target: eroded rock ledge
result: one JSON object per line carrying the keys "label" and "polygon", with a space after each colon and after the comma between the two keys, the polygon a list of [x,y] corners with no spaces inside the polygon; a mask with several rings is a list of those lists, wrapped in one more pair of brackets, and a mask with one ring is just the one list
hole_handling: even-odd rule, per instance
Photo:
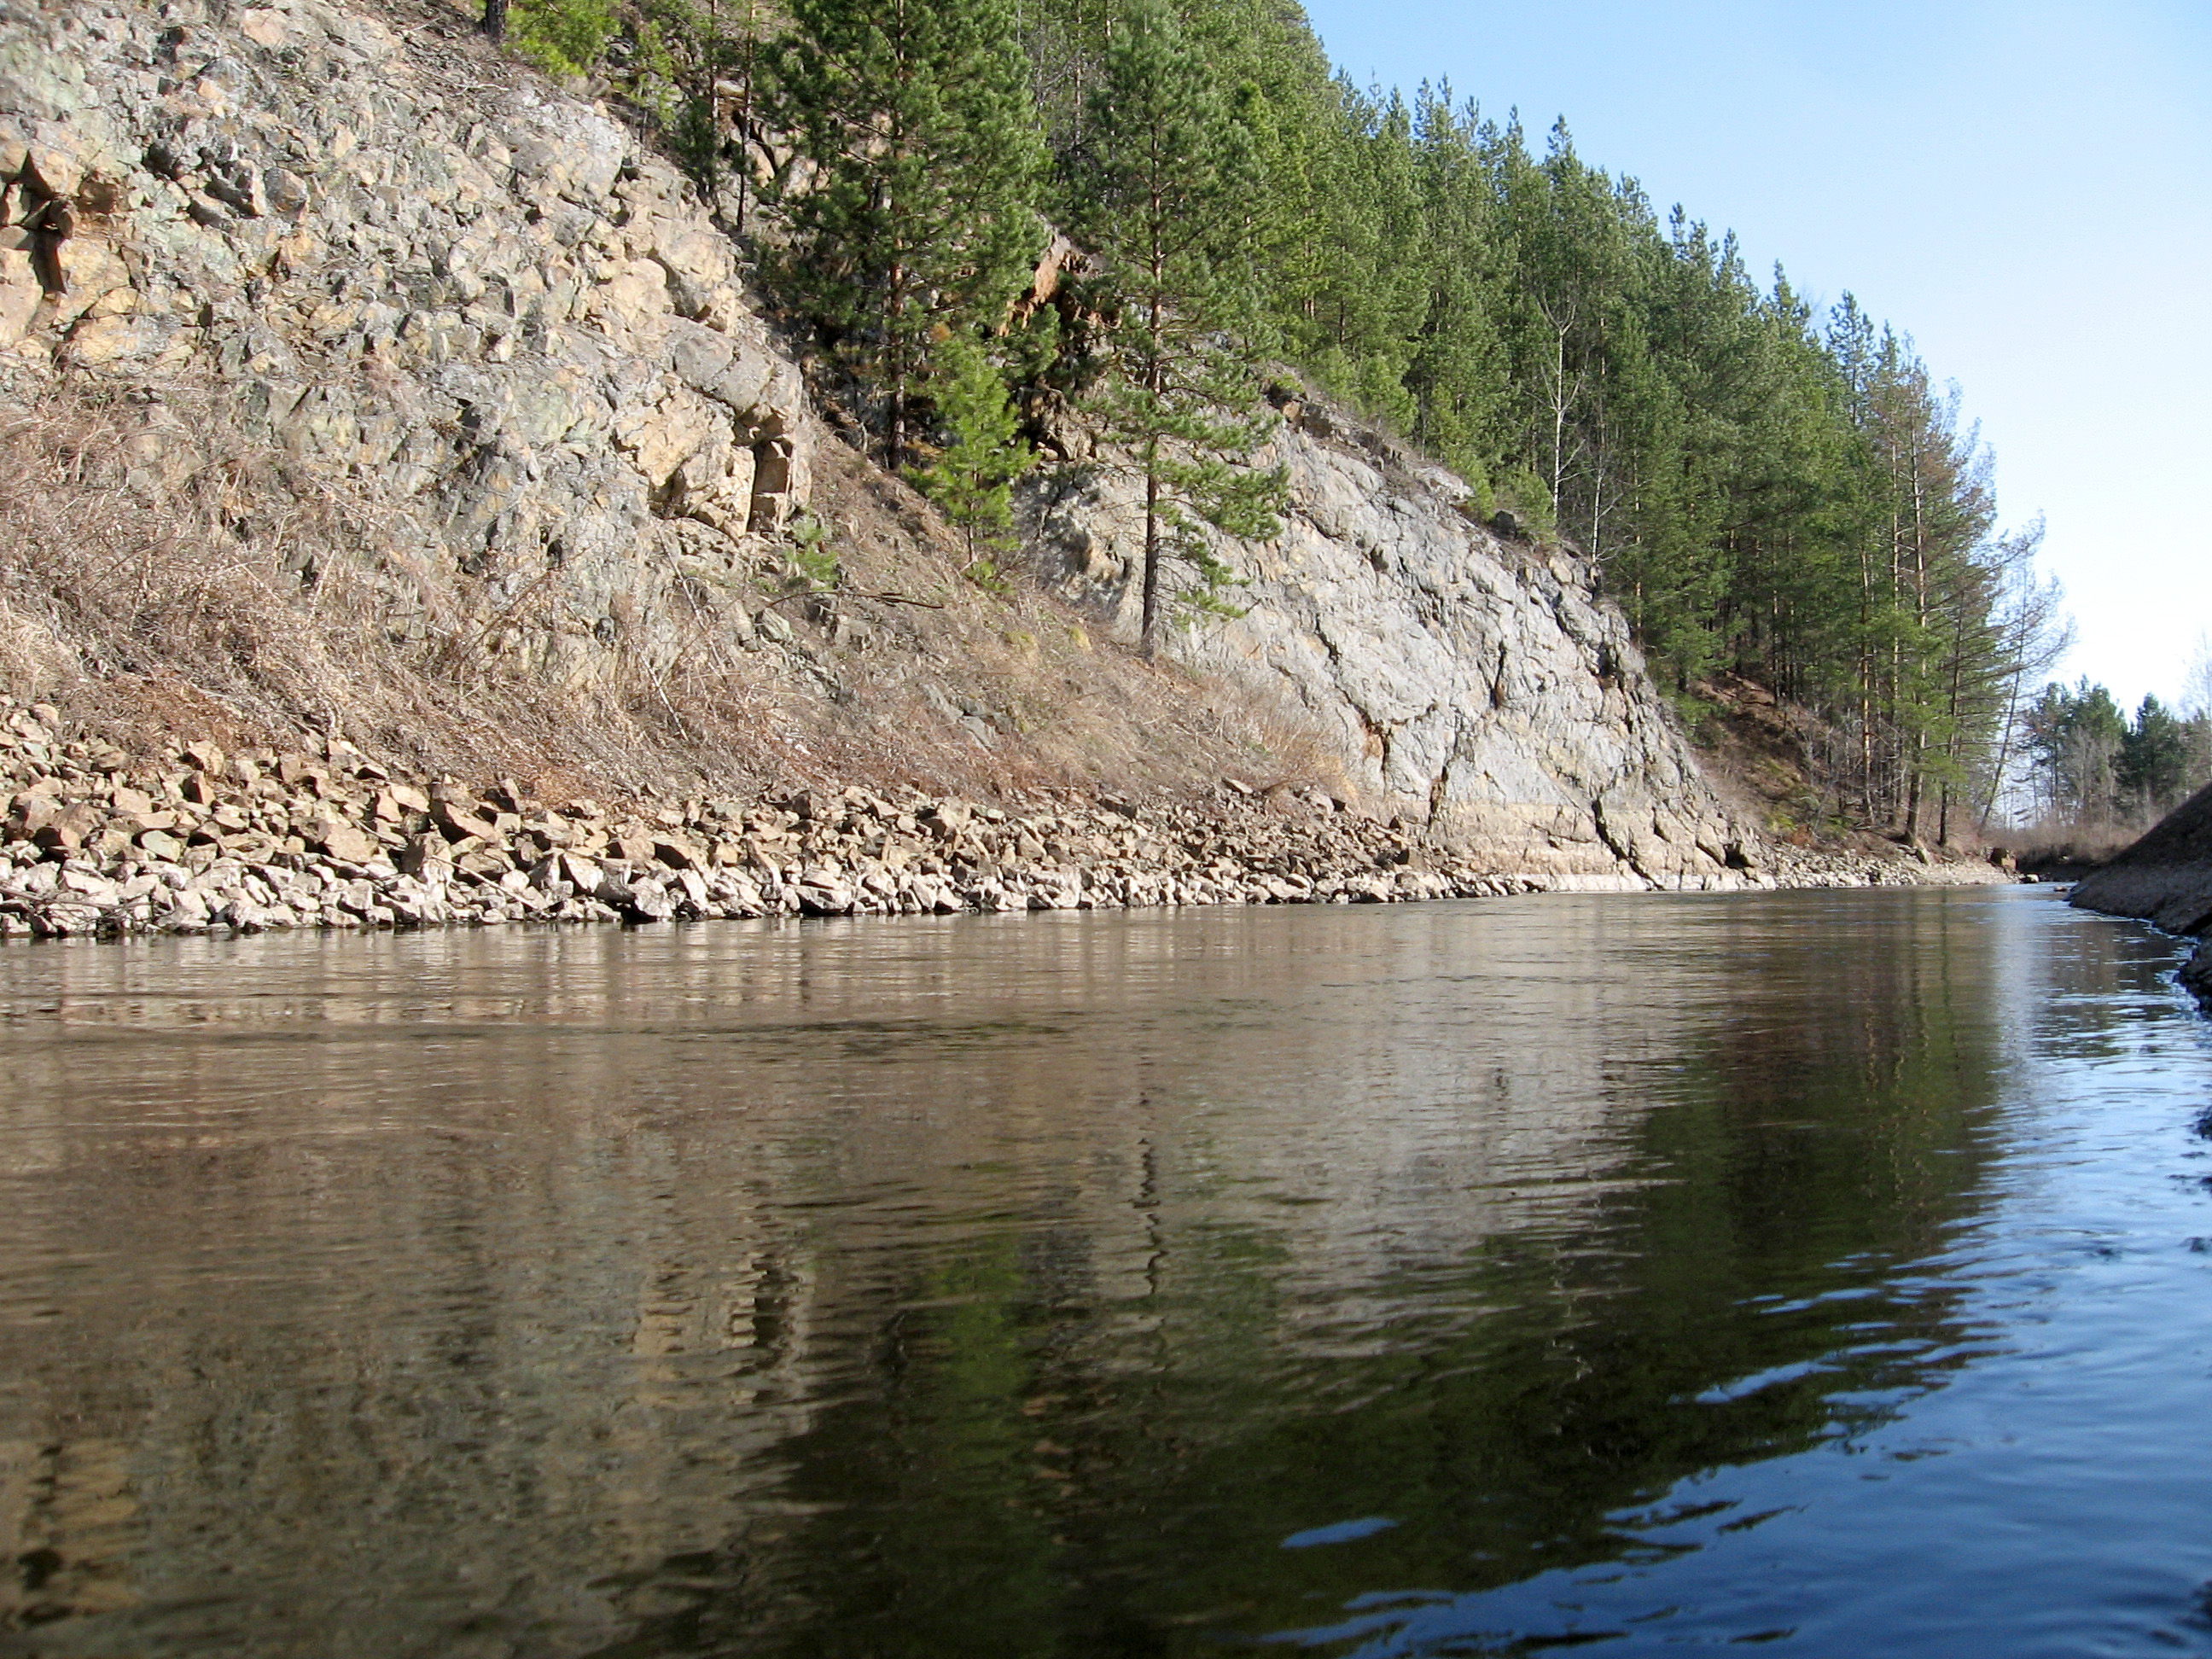
{"label": "eroded rock ledge", "polygon": [[[1054,798],[1007,806],[851,788],[608,807],[589,800],[538,801],[512,780],[480,788],[397,772],[340,739],[307,738],[285,752],[227,753],[213,742],[191,742],[138,763],[94,735],[68,736],[56,708],[0,702],[0,768],[11,797],[0,851],[0,936],[415,927],[507,921],[605,921],[1010,911],[1224,903],[1377,902],[1559,890],[1637,890],[1650,885],[1632,877],[1565,876],[1480,868],[1443,854],[1404,825],[1359,815],[1319,790],[1256,790],[1231,780],[1211,800],[1146,803]],[[1788,863],[1680,882],[1700,890],[1998,879],[1987,866],[1826,860],[1785,849]]]}

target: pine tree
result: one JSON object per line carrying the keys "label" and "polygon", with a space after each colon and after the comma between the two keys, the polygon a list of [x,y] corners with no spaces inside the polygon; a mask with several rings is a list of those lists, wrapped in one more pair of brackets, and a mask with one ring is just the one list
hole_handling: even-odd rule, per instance
{"label": "pine tree", "polygon": [[[1769,295],[1747,279],[1735,244],[1680,212],[1664,222],[1636,185],[1582,162],[1561,124],[1540,158],[1514,118],[1502,128],[1425,86],[1413,102],[1338,77],[1292,0],[513,0],[512,40],[556,71],[593,66],[660,119],[698,179],[713,192],[736,145],[772,169],[784,212],[760,254],[780,299],[812,322],[885,460],[903,466],[944,446],[918,476],[989,539],[1007,408],[958,342],[981,342],[1037,408],[1086,392],[1106,450],[1144,481],[1146,639],[1158,645],[1165,569],[1185,556],[1210,586],[1225,577],[1218,538],[1266,529],[1280,485],[1249,465],[1267,428],[1254,366],[1272,353],[1412,439],[1540,532],[1578,547],[1629,615],[1652,663],[1685,690],[1723,662],[1809,703],[1851,740],[1855,789],[1868,820],[1915,830],[1932,789],[1939,837],[1964,789],[1990,809],[2021,755],[2027,698],[2056,603],[1994,533],[1984,456],[1907,343],[1846,299],[1824,331],[1779,276]],[[1054,326],[998,336],[1042,241],[1045,202],[1104,274],[1065,280]],[[2212,693],[2188,729],[2199,770],[2212,767]],[[740,234],[750,161],[737,177]],[[629,49],[602,51],[618,26]]]}
{"label": "pine tree", "polygon": [[775,0],[629,0],[623,9],[632,38],[628,72],[632,100],[656,119],[672,154],[710,201],[721,207],[732,231],[741,237],[747,233],[756,180],[754,156],[762,139],[757,104],[763,46],[778,26]]}
{"label": "pine tree", "polygon": [[512,8],[487,0],[483,20],[483,30],[494,39],[506,40],[550,74],[562,76],[581,76],[593,69],[620,23],[611,0],[515,0]]}
{"label": "pine tree", "polygon": [[1510,392],[1495,318],[1499,309],[1491,222],[1494,210],[1477,149],[1480,117],[1473,104],[1455,112],[1448,84],[1421,87],[1415,106],[1414,138],[1425,253],[1415,264],[1426,291],[1405,379],[1414,408],[1413,434],[1416,441],[1467,477],[1487,510],[1499,455],[1504,447]]}
{"label": "pine tree", "polygon": [[2045,814],[2052,820],[2073,826],[2094,827],[2110,823],[2117,805],[2115,765],[2128,732],[2128,723],[2105,686],[2092,684],[2084,677],[2074,689],[2051,683],[2025,720],[2028,744],[2036,758],[2039,790]]}
{"label": "pine tree", "polygon": [[1028,279],[1045,238],[1038,208],[1044,157],[1011,0],[793,0],[791,32],[777,54],[775,118],[795,136],[796,161],[784,191],[792,238],[777,266],[787,291],[802,297],[842,357],[881,403],[882,459],[895,469],[907,460],[914,397],[924,374],[926,348],[939,331],[996,326]]}
{"label": "pine tree", "polygon": [[963,534],[971,571],[1006,541],[1012,528],[1012,485],[1035,466],[1036,452],[1021,436],[1021,418],[999,369],[973,337],[955,334],[937,349],[933,400],[946,441],[936,456],[913,472],[915,483]]}
{"label": "pine tree", "polygon": [[2165,815],[2191,793],[2191,735],[2187,724],[2166,708],[2155,696],[2146,696],[2123,739],[2114,766],[2115,783],[2145,823]]}
{"label": "pine tree", "polygon": [[1171,10],[1159,0],[1132,0],[1109,52],[1091,112],[1084,240],[1101,263],[1113,320],[1093,406],[1112,448],[1127,454],[1145,491],[1145,526],[1141,580],[1142,648],[1155,655],[1163,620],[1163,565],[1178,556],[1197,568],[1210,598],[1229,573],[1210,548],[1207,529],[1244,538],[1273,537],[1285,489],[1283,471],[1255,471],[1248,464],[1272,425],[1252,368],[1236,340],[1256,322],[1246,208],[1255,185],[1246,131],[1236,120]]}

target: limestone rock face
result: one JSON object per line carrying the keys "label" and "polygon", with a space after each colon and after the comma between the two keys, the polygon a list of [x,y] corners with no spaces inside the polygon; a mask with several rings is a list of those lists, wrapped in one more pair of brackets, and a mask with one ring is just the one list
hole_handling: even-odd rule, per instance
{"label": "limestone rock face", "polygon": [[733,252],[681,177],[602,110],[471,57],[462,21],[403,26],[312,0],[245,8],[178,0],[157,8],[112,0],[35,0],[0,15],[0,176],[10,233],[0,248],[0,374],[20,396],[55,370],[130,386],[153,411],[133,477],[149,490],[212,460],[191,398],[214,387],[247,440],[270,445],[307,498],[319,481],[374,504],[395,631],[421,635],[438,611],[502,619],[471,645],[564,684],[589,680],[617,644],[649,663],[680,649],[681,631],[806,497],[811,435],[797,368],[776,351],[742,292]]}
{"label": "limestone rock face", "polygon": [[[1598,597],[1584,562],[1501,538],[1473,520],[1465,483],[1370,436],[1361,442],[1285,426],[1259,461],[1288,468],[1291,503],[1276,542],[1222,550],[1245,583],[1227,595],[1243,614],[1176,629],[1171,650],[1193,666],[1273,689],[1334,737],[1364,795],[1421,823],[1446,848],[1480,849],[1491,867],[1672,885],[1733,886],[1756,848],[1714,798],[1649,682],[1622,616]],[[1109,465],[1071,467],[1036,485],[1029,501],[1043,576],[1127,640],[1138,635],[1143,519],[1136,483]]]}

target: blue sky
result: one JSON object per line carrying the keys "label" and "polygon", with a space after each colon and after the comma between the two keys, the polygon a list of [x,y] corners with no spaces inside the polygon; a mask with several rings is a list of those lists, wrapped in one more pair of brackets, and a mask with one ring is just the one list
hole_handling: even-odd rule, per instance
{"label": "blue sky", "polygon": [[1938,378],[1957,380],[1996,457],[1999,499],[2008,524],[2047,515],[2045,567],[2064,581],[2081,640],[2063,672],[2103,680],[2130,708],[2146,691],[2172,697],[2198,636],[2212,623],[2212,0],[2106,0],[2096,5],[2014,0],[1856,0],[1847,5],[1771,0],[1306,0],[1308,15],[1334,60],[1358,80],[1406,88],[1440,77],[1501,118],[1516,106],[1534,136],[1564,113],[1586,161],[1639,179],[1662,211],[1678,200],[1696,217],[1738,232],[1754,271],[1781,260],[1801,292],[1831,303],[1845,290],[1913,337]]}

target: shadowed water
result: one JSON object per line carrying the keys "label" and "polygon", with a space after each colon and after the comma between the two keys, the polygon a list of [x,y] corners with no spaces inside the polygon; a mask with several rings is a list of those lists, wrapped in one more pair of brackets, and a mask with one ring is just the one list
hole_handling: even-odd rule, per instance
{"label": "shadowed water", "polygon": [[2212,1104],[2212,1039],[2171,983],[2172,944],[2017,889],[967,918],[928,921],[10,946],[0,960],[0,1655],[1029,1656],[1645,1651],[1755,1641],[1806,1655],[2212,1653],[2212,1165],[2193,1127]]}

